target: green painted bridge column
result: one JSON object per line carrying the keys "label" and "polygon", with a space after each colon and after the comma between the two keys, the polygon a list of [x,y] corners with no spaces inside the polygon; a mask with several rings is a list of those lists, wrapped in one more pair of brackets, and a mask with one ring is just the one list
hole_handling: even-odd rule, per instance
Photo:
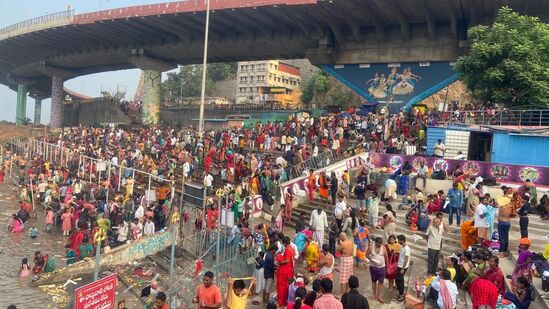
{"label": "green painted bridge column", "polygon": [[22,84],[18,84],[17,97],[16,118],[16,125],[20,126],[25,125],[26,115],[26,110],[27,90],[27,86]]}
{"label": "green painted bridge column", "polygon": [[34,112],[34,124],[40,124],[41,120],[41,106],[42,100],[40,99],[35,99]]}
{"label": "green painted bridge column", "polygon": [[142,121],[143,124],[155,125],[160,123],[160,103],[161,95],[160,91],[161,87],[161,72],[156,70],[144,70],[143,91]]}

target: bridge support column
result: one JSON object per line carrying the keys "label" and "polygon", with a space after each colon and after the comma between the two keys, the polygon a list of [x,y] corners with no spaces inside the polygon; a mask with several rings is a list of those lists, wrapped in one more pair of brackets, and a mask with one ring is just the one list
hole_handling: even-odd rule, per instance
{"label": "bridge support column", "polygon": [[63,87],[63,78],[53,76],[52,79],[51,107],[50,126],[54,128],[59,128],[62,126],[63,116],[63,103],[64,99],[63,94],[64,94]]}
{"label": "bridge support column", "polygon": [[160,104],[161,96],[160,92],[161,86],[161,72],[157,70],[144,70],[143,93],[143,99],[142,114],[141,116],[143,124],[149,124],[154,125],[159,124],[160,120]]}
{"label": "bridge support column", "polygon": [[26,110],[27,90],[27,86],[22,84],[18,84],[17,97],[16,118],[16,125],[19,126],[25,125],[26,115]]}
{"label": "bridge support column", "polygon": [[41,120],[41,114],[42,100],[40,99],[35,99],[34,112],[34,124],[40,124]]}

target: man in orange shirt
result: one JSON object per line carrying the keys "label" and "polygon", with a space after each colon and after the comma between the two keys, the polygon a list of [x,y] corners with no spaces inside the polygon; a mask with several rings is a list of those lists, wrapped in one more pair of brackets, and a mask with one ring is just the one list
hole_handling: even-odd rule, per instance
{"label": "man in orange shirt", "polygon": [[214,275],[211,271],[207,271],[203,277],[203,284],[198,287],[197,296],[193,299],[193,303],[197,303],[197,309],[207,308],[214,309],[221,308],[222,304],[222,296],[219,287],[214,284]]}
{"label": "man in orange shirt", "polygon": [[162,185],[161,187],[157,189],[157,193],[159,202],[159,205],[163,205],[168,198],[168,196],[171,192],[171,191],[166,185]]}
{"label": "man in orange shirt", "polygon": [[168,303],[167,302],[167,297],[165,293],[163,292],[159,292],[156,296],[156,301],[157,309],[168,309],[170,308]]}

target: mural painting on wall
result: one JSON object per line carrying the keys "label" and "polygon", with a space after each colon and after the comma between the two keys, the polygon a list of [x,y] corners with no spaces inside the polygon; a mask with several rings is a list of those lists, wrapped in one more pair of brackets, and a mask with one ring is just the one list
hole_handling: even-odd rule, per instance
{"label": "mural painting on wall", "polygon": [[377,167],[390,167],[393,171],[406,161],[411,162],[416,172],[422,162],[432,171],[436,171],[443,170],[449,173],[453,171],[458,165],[463,171],[467,171],[471,176],[494,177],[501,181],[507,181],[520,183],[529,180],[537,184],[544,185],[549,185],[549,168],[545,167],[529,166],[506,164],[467,160],[462,160],[444,159],[433,157],[423,157],[407,156],[386,154],[370,153],[370,161]]}
{"label": "mural painting on wall", "polygon": [[144,70],[143,104],[142,123],[147,124],[154,125],[159,123],[160,119],[160,107],[159,103],[160,101],[161,73],[157,71],[153,70]]}
{"label": "mural painting on wall", "polygon": [[446,61],[444,62],[414,62],[392,63],[366,64],[326,65],[323,67],[327,72],[365,98],[368,102],[387,103],[400,106],[407,104],[410,102],[417,103],[424,98],[443,88],[452,82],[458,79],[451,62]]}
{"label": "mural painting on wall", "polygon": [[378,100],[383,99],[393,102],[400,96],[411,94],[413,94],[416,83],[420,81],[421,76],[413,74],[411,67],[408,67],[399,72],[397,67],[392,67],[389,72],[375,72],[374,77],[366,82],[366,86],[368,93]]}
{"label": "mural painting on wall", "polygon": [[[414,168],[413,172],[417,172],[422,163],[432,171],[444,170],[449,174],[459,165],[462,170],[467,171],[473,176],[480,176],[484,178],[491,176],[495,177],[501,182],[509,182],[522,183],[528,179],[538,185],[549,185],[549,167],[528,166],[485,162],[481,161],[461,160],[445,159],[434,157],[426,157],[386,154],[373,153],[356,156],[347,160],[344,167],[348,169],[356,168],[369,154],[370,161],[376,168],[383,169],[388,173],[392,173],[402,165],[406,161],[410,162]],[[281,184],[281,194],[289,190],[294,194],[298,196],[305,197],[309,190],[307,186],[308,177],[302,176]],[[261,196],[257,196],[257,201],[253,201],[255,210],[259,212],[262,208]],[[338,170],[328,166],[325,170],[329,172]],[[345,169],[339,166],[340,171]]]}

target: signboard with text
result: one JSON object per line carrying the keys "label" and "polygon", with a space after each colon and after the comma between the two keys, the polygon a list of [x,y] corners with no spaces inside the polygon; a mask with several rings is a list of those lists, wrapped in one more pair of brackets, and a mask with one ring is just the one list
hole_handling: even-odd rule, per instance
{"label": "signboard with text", "polygon": [[84,286],[77,288],[75,292],[76,293],[75,300],[75,309],[111,309],[115,308],[115,301],[117,278],[115,274],[113,274]]}

